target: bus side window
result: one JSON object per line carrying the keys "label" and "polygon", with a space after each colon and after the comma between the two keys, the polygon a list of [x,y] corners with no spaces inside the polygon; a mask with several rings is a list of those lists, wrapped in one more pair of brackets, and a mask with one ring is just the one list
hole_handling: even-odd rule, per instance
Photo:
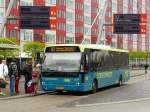
{"label": "bus side window", "polygon": [[100,51],[99,50],[97,58],[98,64],[97,69],[98,71],[102,70],[102,54],[104,54]]}

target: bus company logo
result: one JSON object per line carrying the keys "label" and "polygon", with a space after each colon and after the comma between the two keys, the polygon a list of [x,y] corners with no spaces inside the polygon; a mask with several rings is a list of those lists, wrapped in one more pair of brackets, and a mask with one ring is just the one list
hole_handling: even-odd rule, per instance
{"label": "bus company logo", "polygon": [[105,72],[101,73],[97,73],[96,76],[98,79],[103,78],[108,78],[112,77],[112,72]]}

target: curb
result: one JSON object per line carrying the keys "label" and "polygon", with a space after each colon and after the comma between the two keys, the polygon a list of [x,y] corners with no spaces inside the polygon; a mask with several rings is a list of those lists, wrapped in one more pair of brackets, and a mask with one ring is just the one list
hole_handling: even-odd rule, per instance
{"label": "curb", "polygon": [[30,97],[38,96],[50,93],[52,92],[45,92],[41,91],[37,94],[36,95],[31,93],[32,94],[25,94],[16,96],[12,96],[4,97],[0,98],[0,102],[2,100],[10,100],[23,98]]}
{"label": "curb", "polygon": [[147,74],[139,74],[137,75],[130,75],[130,77],[135,77],[145,75]]}

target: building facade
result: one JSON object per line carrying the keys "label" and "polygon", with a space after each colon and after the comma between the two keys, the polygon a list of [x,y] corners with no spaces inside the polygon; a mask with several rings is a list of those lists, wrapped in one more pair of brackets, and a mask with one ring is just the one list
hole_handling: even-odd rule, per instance
{"label": "building facade", "polygon": [[[103,8],[106,1],[108,5],[106,9],[104,20],[105,18],[105,22],[102,24],[112,24],[113,22],[113,14],[120,13],[120,14],[125,13],[125,14],[130,13],[130,14],[135,13],[133,14],[140,13],[147,13],[147,17],[150,18],[150,11],[149,0],[15,0],[10,16],[13,17],[18,17],[19,15],[19,6],[52,6],[56,7],[56,29],[49,30],[37,29],[20,29],[19,26],[19,20],[11,19],[9,19],[6,25],[4,35],[8,38],[15,38],[20,42],[33,41],[37,41],[44,42],[50,44],[54,43],[59,44],[63,44],[61,43],[68,44],[75,43],[80,44],[84,38],[86,38],[90,39],[91,43],[96,43],[99,36],[101,36],[100,39],[105,41],[105,44],[111,45],[112,46],[116,48],[121,48],[128,49],[132,51],[149,51],[150,49],[150,19],[147,19],[147,31],[146,35],[134,34],[113,34],[113,27],[111,26],[103,26],[103,28],[100,28],[99,23],[100,25],[101,20],[99,16],[95,21],[95,18],[99,12],[99,11],[105,9]],[[0,0],[0,15],[4,14],[8,6],[8,4],[10,0]],[[99,30],[103,30],[103,35],[99,35],[101,31]],[[2,20],[2,18],[0,18],[0,23]],[[107,41],[105,40],[109,40],[111,41]]]}

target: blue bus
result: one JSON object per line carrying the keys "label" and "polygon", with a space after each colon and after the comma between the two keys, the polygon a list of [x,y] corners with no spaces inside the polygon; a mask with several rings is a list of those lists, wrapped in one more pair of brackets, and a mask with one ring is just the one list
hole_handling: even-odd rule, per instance
{"label": "blue bus", "polygon": [[88,44],[90,45],[66,44],[61,44],[57,45],[54,45],[46,46],[44,53],[45,57],[42,66],[41,85],[44,91],[76,91],[81,92],[92,91],[94,94],[99,88],[106,87],[112,85],[117,84],[120,86],[125,82],[129,80],[130,76],[129,75],[128,63],[129,65],[128,56],[128,50],[114,49],[108,46],[100,45],[94,45]]}

